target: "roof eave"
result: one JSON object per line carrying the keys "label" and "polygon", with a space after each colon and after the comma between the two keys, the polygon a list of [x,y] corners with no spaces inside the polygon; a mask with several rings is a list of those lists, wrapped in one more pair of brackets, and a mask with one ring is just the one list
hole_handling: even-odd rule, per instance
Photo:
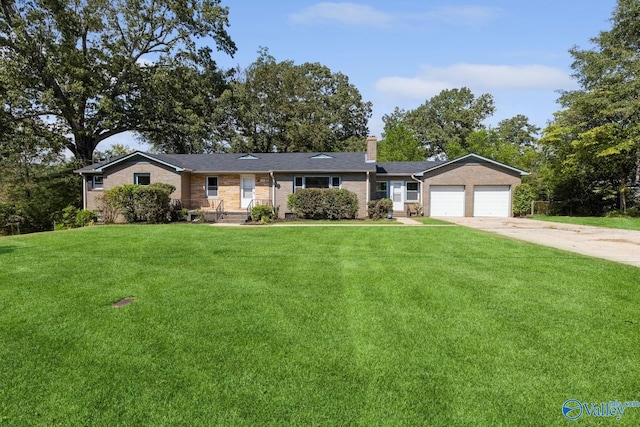
{"label": "roof eave", "polygon": [[420,172],[413,175],[418,176],[424,176],[425,173],[430,172],[449,165],[453,164],[470,157],[476,158],[493,164],[513,171],[518,173],[522,176],[525,176],[531,174],[527,172],[496,161],[473,153],[468,154],[463,156],[444,163],[438,165]]}
{"label": "roof eave", "polygon": [[146,158],[150,160],[164,165],[174,169],[177,172],[182,172],[186,169],[176,165],[157,158],[152,155],[140,151],[136,151],[128,155],[122,157],[114,161],[106,163],[100,167],[92,170],[93,171],[86,171],[85,174],[90,172],[95,173],[99,173],[103,172],[106,168],[110,167],[122,162],[130,159],[136,156],[141,156]]}

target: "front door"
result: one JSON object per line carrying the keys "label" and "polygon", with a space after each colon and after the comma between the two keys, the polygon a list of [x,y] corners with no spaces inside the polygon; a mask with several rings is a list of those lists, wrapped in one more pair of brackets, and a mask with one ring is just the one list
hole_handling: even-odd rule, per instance
{"label": "front door", "polygon": [[390,181],[390,197],[393,202],[393,211],[404,211],[404,181]]}
{"label": "front door", "polygon": [[241,208],[247,208],[251,202],[254,198],[255,184],[255,175],[242,175],[241,178],[240,188],[241,194]]}

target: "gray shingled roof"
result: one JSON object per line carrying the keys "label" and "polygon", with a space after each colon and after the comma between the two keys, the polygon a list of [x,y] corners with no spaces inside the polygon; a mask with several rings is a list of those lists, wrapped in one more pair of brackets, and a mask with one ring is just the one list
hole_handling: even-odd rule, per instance
{"label": "gray shingled roof", "polygon": [[284,172],[374,172],[377,164],[366,161],[365,152],[293,153],[207,154],[157,154],[137,152],[136,153],[118,157],[91,165],[77,170],[78,173],[101,173],[101,168],[124,161],[137,154],[151,158],[180,169],[184,169],[194,172],[269,172],[273,171]]}
{"label": "gray shingled roof", "polygon": [[446,162],[444,161],[426,161],[422,162],[383,162],[377,163],[377,174],[396,175],[409,175],[422,172]]}

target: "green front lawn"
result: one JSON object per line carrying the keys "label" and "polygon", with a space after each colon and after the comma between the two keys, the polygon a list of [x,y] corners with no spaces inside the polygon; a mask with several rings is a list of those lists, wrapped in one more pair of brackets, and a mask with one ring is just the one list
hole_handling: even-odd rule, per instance
{"label": "green front lawn", "polygon": [[452,226],[456,224],[454,224],[449,222],[434,218],[428,217],[414,217],[410,218],[413,219],[426,225],[448,225]]}
{"label": "green front lawn", "polygon": [[[568,425],[562,414],[562,403],[572,398],[587,402],[639,400],[640,318],[637,268],[571,254],[459,227],[215,227],[188,224],[161,226],[105,226],[0,239],[0,424],[15,425],[365,425]],[[605,420],[617,425],[640,425],[640,408],[627,408],[622,421]],[[137,297],[136,303],[114,309],[110,304],[125,297]],[[595,425],[604,420],[583,416],[579,425]]]}
{"label": "green front lawn", "polygon": [[622,218],[590,217],[577,217],[555,216],[533,215],[532,219],[554,222],[566,223],[571,224],[601,227],[634,230],[640,230],[640,218]]}

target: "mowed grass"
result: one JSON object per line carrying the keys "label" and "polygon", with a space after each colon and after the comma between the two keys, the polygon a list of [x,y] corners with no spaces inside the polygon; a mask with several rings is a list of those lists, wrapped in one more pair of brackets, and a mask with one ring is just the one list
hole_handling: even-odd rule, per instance
{"label": "mowed grass", "polygon": [[640,218],[629,218],[615,217],[611,218],[603,217],[578,217],[556,216],[533,215],[532,219],[554,222],[566,223],[571,224],[592,226],[621,229],[634,230],[640,230]]}
{"label": "mowed grass", "polygon": [[[17,425],[441,425],[562,425],[568,423],[560,409],[568,398],[595,403],[640,400],[640,302],[639,269],[501,238],[462,227],[212,227],[204,225],[172,225],[164,226],[106,226],[0,239],[0,424]],[[620,425],[640,425],[640,408],[627,408],[621,421],[605,420]],[[136,303],[114,309],[110,304],[125,297],[137,297]],[[580,425],[595,425],[603,419],[582,417]]]}

